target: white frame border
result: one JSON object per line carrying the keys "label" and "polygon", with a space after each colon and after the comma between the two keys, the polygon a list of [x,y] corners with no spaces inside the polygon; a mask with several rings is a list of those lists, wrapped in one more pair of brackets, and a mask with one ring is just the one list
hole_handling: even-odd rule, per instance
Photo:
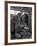
{"label": "white frame border", "polygon": [[[29,42],[34,41],[34,5],[24,4],[14,4],[8,3],[8,43],[13,43],[24,42]],[[10,40],[10,6],[14,6],[25,7],[32,7],[32,39],[20,39],[14,40]]]}

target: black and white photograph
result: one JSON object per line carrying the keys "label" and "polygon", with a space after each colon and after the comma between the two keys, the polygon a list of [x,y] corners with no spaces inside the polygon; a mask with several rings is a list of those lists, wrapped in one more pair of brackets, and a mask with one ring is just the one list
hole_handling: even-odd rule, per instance
{"label": "black and white photograph", "polygon": [[10,35],[11,39],[27,39],[32,38],[32,18],[31,20],[32,16],[32,7],[19,7],[11,6],[10,8],[11,12],[10,17],[10,25],[11,23],[10,27],[11,31],[10,29],[11,33],[11,37]]}
{"label": "black and white photograph", "polygon": [[5,2],[5,44],[21,44],[25,43],[23,44],[28,43],[35,43],[36,41],[36,3],[32,3],[24,2],[13,2],[9,1],[11,2]]}

